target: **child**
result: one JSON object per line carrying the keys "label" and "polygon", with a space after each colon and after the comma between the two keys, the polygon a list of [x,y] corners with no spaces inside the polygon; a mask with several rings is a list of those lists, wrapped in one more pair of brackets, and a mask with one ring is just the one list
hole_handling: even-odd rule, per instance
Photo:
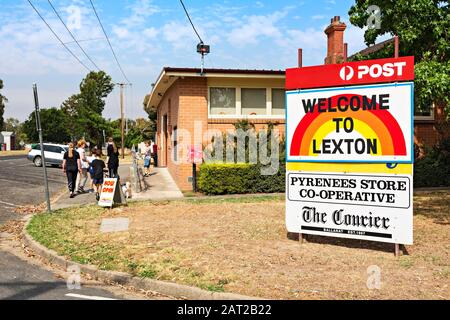
{"label": "child", "polygon": [[145,143],[145,147],[144,152],[145,150],[144,161],[144,177],[146,177],[150,176],[151,155],[151,151],[149,142],[147,140]]}
{"label": "child", "polygon": [[100,158],[102,153],[103,152],[99,149],[98,148],[95,152],[95,158],[92,162],[91,164],[93,175],[92,173],[93,183],[96,193],[96,200],[99,201],[100,197],[100,192],[103,184],[104,176],[103,170],[104,170],[106,166],[104,161]]}
{"label": "child", "polygon": [[94,161],[96,157],[96,153],[97,147],[95,146],[91,153],[91,156],[88,156],[87,158],[89,165],[89,169],[88,169],[90,180],[90,188],[89,193],[93,193],[95,191],[94,188],[93,177],[94,171],[92,166],[92,162]]}

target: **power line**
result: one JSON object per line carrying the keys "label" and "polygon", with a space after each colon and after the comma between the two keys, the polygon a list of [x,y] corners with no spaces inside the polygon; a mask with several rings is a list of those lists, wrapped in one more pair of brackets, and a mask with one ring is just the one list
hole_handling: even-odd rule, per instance
{"label": "power line", "polygon": [[30,0],[28,0],[28,2],[34,10],[39,16],[42,20],[47,26],[54,35],[69,53],[85,68],[89,71],[91,71],[91,69],[86,66],[67,46],[60,38],[51,27],[44,18],[35,7]]}
{"label": "power line", "polygon": [[183,2],[183,0],[180,0],[180,2],[190,23],[193,29],[200,41],[200,43],[203,43],[203,41],[196,29],[187,10]]}
{"label": "power line", "polygon": [[99,72],[100,70],[100,69],[90,57],[83,48],[77,40],[73,34],[67,26],[59,14],[56,9],[53,5],[50,0],[48,0],[48,2],[57,16],[68,32],[72,38],[84,54],[87,58],[95,67]]}
{"label": "power line", "polygon": [[90,0],[91,5],[99,23],[105,36],[110,48],[112,53],[119,68],[122,74],[129,84],[130,82],[125,73],[122,67],[119,62],[111,43],[107,34],[105,30],[98,14],[95,8],[94,4],[92,0]]}
{"label": "power line", "polygon": [[[78,42],[83,42],[94,41],[101,40],[104,38],[94,38],[90,39],[86,39],[78,40]],[[76,42],[77,41],[68,41],[70,42],[65,42],[65,44],[72,44]]]}

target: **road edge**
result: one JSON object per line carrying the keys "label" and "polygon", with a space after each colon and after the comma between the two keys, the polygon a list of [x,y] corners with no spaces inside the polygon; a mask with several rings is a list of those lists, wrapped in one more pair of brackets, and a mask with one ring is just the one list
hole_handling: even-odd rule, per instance
{"label": "road edge", "polygon": [[152,291],[171,297],[188,300],[263,300],[260,298],[231,293],[213,292],[201,289],[196,287],[158,280],[137,277],[127,273],[114,271],[99,270],[97,266],[90,265],[86,265],[70,261],[63,257],[58,255],[55,251],[47,248],[36,241],[26,231],[29,224],[33,216],[29,216],[26,221],[22,231],[22,240],[25,246],[30,248],[39,256],[50,263],[59,266],[65,270],[69,267],[75,266],[79,267],[81,272],[90,276],[94,279],[107,283],[115,283],[121,285],[127,285],[141,290]]}

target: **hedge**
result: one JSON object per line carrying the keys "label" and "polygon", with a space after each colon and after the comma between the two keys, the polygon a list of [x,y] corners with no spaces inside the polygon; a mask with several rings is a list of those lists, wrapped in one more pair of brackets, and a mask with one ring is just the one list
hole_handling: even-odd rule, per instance
{"label": "hedge", "polygon": [[420,159],[416,159],[414,166],[414,187],[446,187],[450,186],[450,137],[442,141],[437,145],[427,150],[426,155]]}
{"label": "hedge", "polygon": [[233,194],[258,193],[281,193],[285,192],[285,164],[281,162],[278,172],[274,175],[261,175],[261,165],[242,163],[236,164],[205,164],[201,165],[198,181],[199,190],[204,193],[210,195]]}

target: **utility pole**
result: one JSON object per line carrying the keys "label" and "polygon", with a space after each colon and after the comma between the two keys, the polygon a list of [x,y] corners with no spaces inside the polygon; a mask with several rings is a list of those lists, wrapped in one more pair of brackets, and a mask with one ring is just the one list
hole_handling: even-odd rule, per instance
{"label": "utility pole", "polygon": [[128,85],[131,85],[131,83],[118,83],[116,84],[120,86],[120,103],[121,123],[121,143],[122,155],[122,159],[126,158],[125,157],[125,148],[124,144],[125,128],[124,109],[124,97],[123,95],[124,91],[124,87]]}
{"label": "utility pole", "polygon": [[47,172],[46,167],[45,154],[43,142],[42,130],[40,118],[40,110],[38,97],[37,86],[36,84],[33,84],[33,89],[35,105],[36,128],[39,134],[40,147],[41,153],[42,164],[44,176],[45,191],[46,195],[47,211],[51,212],[50,196],[49,191]]}

